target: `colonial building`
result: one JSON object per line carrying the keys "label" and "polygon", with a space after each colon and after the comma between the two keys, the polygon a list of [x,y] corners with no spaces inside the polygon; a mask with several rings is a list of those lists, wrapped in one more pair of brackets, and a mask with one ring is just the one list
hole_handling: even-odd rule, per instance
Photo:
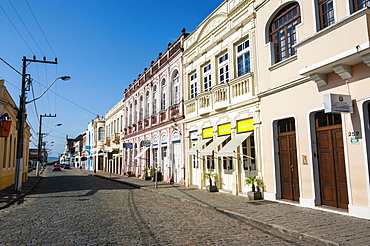
{"label": "colonial building", "polygon": [[293,202],[305,207],[318,208],[332,208],[359,217],[370,218],[369,156],[370,152],[369,104],[370,100],[370,60],[369,19],[370,13],[368,1],[337,0],[291,1],[267,1],[257,0],[255,9],[256,13],[259,90],[261,104],[262,169],[265,185],[264,199]]}
{"label": "colonial building", "polygon": [[105,140],[105,121],[104,117],[102,117],[96,116],[94,120],[93,121],[93,127],[94,131],[93,136],[93,146],[92,150],[93,156],[93,166],[94,170],[100,170],[104,171],[104,161],[105,153],[104,155],[105,148],[105,144],[104,146]]}
{"label": "colonial building", "polygon": [[256,68],[255,18],[253,1],[231,0],[226,0],[204,20],[185,40],[184,61],[184,78],[186,86],[185,95],[185,113],[187,148],[187,184],[204,188],[209,182],[203,179],[203,175],[213,170],[217,174],[216,183],[218,189],[235,194],[244,193],[251,188],[244,186],[245,177],[257,175],[260,171],[258,154],[259,136],[259,101],[257,97]]}
{"label": "colonial building", "polygon": [[83,143],[84,143],[83,148],[84,155],[86,159],[85,162],[85,169],[88,170],[94,170],[93,163],[93,153],[94,137],[94,133],[93,120],[88,123],[87,129],[84,134],[84,138]]}
{"label": "colonial building", "polygon": [[[106,135],[105,140],[105,154],[104,171],[110,172],[118,174],[122,174],[123,160],[123,147],[121,141],[123,134],[123,124],[122,124],[124,116],[124,112],[123,108],[124,108],[123,100],[121,100],[105,114],[105,131]],[[108,153],[111,153],[111,156],[108,156]]]}
{"label": "colonial building", "polygon": [[[17,144],[17,137],[18,132],[16,128],[17,120],[17,107],[15,103],[6,88],[4,84],[4,80],[0,80],[0,151],[0,189],[6,188],[14,183],[15,179],[16,160]],[[31,135],[29,125],[25,122],[24,136],[23,161],[21,169],[22,173],[22,182],[28,178],[28,171],[29,149],[29,143]]]}
{"label": "colonial building", "polygon": [[173,43],[169,43],[167,48],[163,53],[159,53],[158,58],[135,79],[133,83],[125,90],[123,102],[123,121],[120,126],[123,130],[122,140],[123,144],[123,168],[124,172],[131,172],[138,176],[144,176],[146,169],[155,169],[161,172],[165,181],[172,182],[184,183],[185,173],[184,137],[183,86],[183,62],[182,55],[184,44],[184,39],[187,35],[184,28],[182,33]]}

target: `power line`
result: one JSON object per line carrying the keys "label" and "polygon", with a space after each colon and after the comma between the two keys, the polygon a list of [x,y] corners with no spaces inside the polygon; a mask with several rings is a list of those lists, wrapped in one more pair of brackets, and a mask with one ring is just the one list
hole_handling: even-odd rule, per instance
{"label": "power line", "polygon": [[27,3],[27,4],[35,20],[38,25],[38,26],[46,41],[48,45],[55,57],[56,57],[56,55],[50,44],[39,23],[30,6],[31,5],[29,5],[27,0],[24,1]]}
{"label": "power line", "polygon": [[32,39],[38,48],[40,52],[44,55],[45,55],[34,38],[33,37],[29,30],[18,13],[14,6],[11,2],[12,1],[8,0],[10,4],[20,20],[30,36],[31,36]]}
{"label": "power line", "polygon": [[7,65],[20,75],[22,76],[22,74],[11,65],[2,58],[0,58],[0,60],[1,60]]}
{"label": "power line", "polygon": [[10,18],[5,11],[1,5],[0,8],[2,9],[4,13],[7,17],[10,22],[13,26],[17,32],[18,34],[21,38],[25,44],[31,52],[33,54],[34,54],[33,50],[32,50],[25,40],[16,27]]}

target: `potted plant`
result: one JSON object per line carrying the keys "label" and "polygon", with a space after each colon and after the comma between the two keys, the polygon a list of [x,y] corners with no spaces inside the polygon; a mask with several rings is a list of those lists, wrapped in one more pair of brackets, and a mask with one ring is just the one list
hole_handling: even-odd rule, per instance
{"label": "potted plant", "polygon": [[131,177],[133,175],[132,171],[127,171],[126,175],[129,177]]}
{"label": "potted plant", "polygon": [[149,168],[144,168],[143,171],[143,177],[145,180],[149,180],[152,178],[149,176],[148,175]]}
{"label": "potted plant", "polygon": [[250,176],[245,179],[245,185],[251,185],[252,191],[248,191],[247,194],[249,199],[252,200],[258,200],[262,199],[262,194],[261,190],[263,190],[263,179],[256,176]]}
{"label": "potted plant", "polygon": [[209,186],[207,186],[207,191],[212,192],[217,192],[218,190],[216,184],[213,185],[212,179],[214,178],[215,179],[217,178],[217,174],[216,173],[215,174],[213,169],[209,170],[209,171],[204,173],[203,176],[203,180],[209,180]]}

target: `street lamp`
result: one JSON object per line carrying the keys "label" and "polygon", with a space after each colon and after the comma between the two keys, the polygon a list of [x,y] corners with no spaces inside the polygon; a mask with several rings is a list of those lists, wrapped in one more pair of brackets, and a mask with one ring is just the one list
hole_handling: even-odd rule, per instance
{"label": "street lamp", "polygon": [[15,175],[14,188],[15,192],[20,192],[22,187],[23,156],[24,138],[24,126],[26,118],[25,115],[26,108],[26,104],[34,101],[38,99],[45,94],[48,89],[59,79],[68,80],[72,77],[67,76],[59,77],[52,82],[47,88],[39,97],[32,100],[26,103],[26,98],[27,84],[31,84],[30,76],[26,71],[27,65],[33,62],[41,63],[58,64],[57,60],[53,61],[46,61],[46,57],[44,60],[36,60],[36,56],[32,59],[28,59],[25,57],[23,57],[22,62],[22,79],[20,100],[18,114],[17,113],[18,127],[17,141],[16,164]]}
{"label": "street lamp", "polygon": [[69,76],[63,76],[56,78],[45,90],[40,96],[30,101],[26,102],[26,104],[27,104],[39,99],[40,98],[46,93],[57,80],[60,79],[64,81],[67,81],[71,79],[71,77]]}
{"label": "street lamp", "polygon": [[[40,115],[39,135],[38,146],[38,155],[37,160],[36,175],[39,176],[40,174],[40,164],[42,160],[41,154],[42,150],[42,135],[43,137],[42,130],[42,118],[45,117],[56,117],[56,115]],[[47,136],[48,136],[56,126],[60,126],[63,124],[57,124],[49,131],[50,132],[44,135]]]}

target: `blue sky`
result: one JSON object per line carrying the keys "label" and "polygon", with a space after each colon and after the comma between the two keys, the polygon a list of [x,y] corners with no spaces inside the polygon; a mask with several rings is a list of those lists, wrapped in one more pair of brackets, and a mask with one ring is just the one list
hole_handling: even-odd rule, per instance
{"label": "blue sky", "polygon": [[[48,61],[58,57],[58,65],[47,65],[40,63],[32,63],[27,66],[27,72],[33,79],[33,94],[37,98],[50,83],[59,76],[68,75],[73,78],[67,82],[59,80],[41,99],[27,105],[28,121],[32,127],[32,139],[31,148],[36,148],[39,123],[39,115],[50,114],[58,117],[43,117],[42,132],[47,134],[57,123],[63,126],[56,127],[45,139],[52,150],[51,156],[56,156],[63,152],[66,135],[73,139],[87,129],[87,124],[97,115],[103,115],[123,98],[123,91],[154,60],[167,48],[167,44],[174,41],[180,34],[183,27],[190,33],[224,0],[139,0],[135,1],[109,0],[0,0],[0,56],[18,71],[22,70],[22,57],[26,56],[30,60],[35,54],[38,60],[45,56]],[[21,76],[0,60],[0,78],[5,80],[5,84],[18,106],[21,84]],[[32,91],[28,91],[28,101],[33,98]]]}

